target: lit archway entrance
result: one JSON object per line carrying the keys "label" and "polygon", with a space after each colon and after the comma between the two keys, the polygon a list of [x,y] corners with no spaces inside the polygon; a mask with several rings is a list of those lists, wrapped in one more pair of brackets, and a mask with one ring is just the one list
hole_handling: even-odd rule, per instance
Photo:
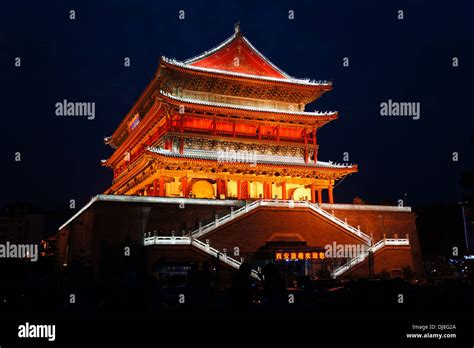
{"label": "lit archway entrance", "polygon": [[192,187],[192,191],[193,195],[197,198],[211,198],[211,199],[215,197],[214,189],[212,184],[205,180],[198,180],[193,183]]}
{"label": "lit archway entrance", "polygon": [[294,200],[311,200],[311,190],[303,187],[299,187],[290,191],[291,198]]}

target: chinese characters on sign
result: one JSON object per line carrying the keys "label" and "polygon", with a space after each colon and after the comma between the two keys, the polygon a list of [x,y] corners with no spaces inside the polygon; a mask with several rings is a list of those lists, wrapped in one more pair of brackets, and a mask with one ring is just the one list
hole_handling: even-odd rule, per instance
{"label": "chinese characters on sign", "polygon": [[275,260],[278,261],[283,261],[283,260],[287,261],[308,260],[321,260],[325,258],[325,253],[323,252],[316,252],[312,251],[314,252],[276,252],[275,255]]}

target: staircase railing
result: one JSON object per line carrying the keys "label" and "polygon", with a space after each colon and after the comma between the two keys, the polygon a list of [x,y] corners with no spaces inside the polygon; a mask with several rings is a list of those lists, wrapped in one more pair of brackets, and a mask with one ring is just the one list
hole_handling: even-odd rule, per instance
{"label": "staircase railing", "polygon": [[308,206],[314,211],[325,217],[335,223],[339,226],[343,227],[346,230],[356,235],[365,241],[368,245],[372,245],[372,238],[366,234],[361,231],[361,230],[350,225],[346,222],[329,213],[315,204],[308,202]]}
{"label": "staircase railing", "polygon": [[240,208],[230,213],[207,224],[203,226],[201,226],[197,229],[188,234],[194,238],[198,238],[206,234],[218,227],[247,213],[251,211],[260,206],[261,201],[254,201],[253,203],[247,204]]}
{"label": "staircase railing", "polygon": [[[152,237],[144,237],[144,246],[159,245],[189,245],[195,247],[200,250],[216,258],[226,264],[238,270],[242,262],[236,260],[228,256],[225,252],[221,252],[218,250],[212,247],[207,243],[205,243],[192,237],[156,236]],[[260,279],[257,271],[252,270],[251,276],[256,279]]]}
{"label": "staircase railing", "polygon": [[363,240],[367,245],[371,245],[372,243],[371,237],[364,233],[359,229],[355,228],[344,221],[329,213],[315,204],[305,201],[281,200],[257,200],[234,211],[205,225],[200,227],[189,234],[195,238],[199,238],[220,226],[241,216],[261,206],[290,207],[288,208],[300,207],[304,208],[305,207],[309,208],[320,215],[336,224],[352,234],[356,235]]}
{"label": "staircase railing", "polygon": [[[173,236],[162,236],[144,237],[144,246],[155,245],[190,245],[195,247],[220,260],[235,269],[239,269],[241,262],[229,257],[225,252],[221,252],[196,238],[201,236],[213,229],[246,213],[260,206],[270,206],[309,207],[316,212],[331,220],[352,233],[353,233],[369,242],[371,241],[370,237],[329,213],[311,203],[304,201],[282,201],[260,200],[254,202],[228,214],[201,228],[193,232],[188,236],[179,237]],[[336,278],[358,264],[362,262],[368,257],[370,252],[375,253],[386,246],[410,245],[409,239],[391,238],[385,238],[370,247],[362,253],[349,260],[349,261],[332,272],[332,277]],[[258,273],[252,269],[252,277],[259,279]]]}
{"label": "staircase railing", "polygon": [[381,249],[386,246],[396,246],[403,245],[407,246],[410,245],[409,239],[400,239],[398,238],[394,239],[390,239],[384,238],[363,252],[351,259],[345,264],[341,266],[332,272],[332,277],[336,278],[358,264],[364,261],[368,257],[370,252],[375,253]]}

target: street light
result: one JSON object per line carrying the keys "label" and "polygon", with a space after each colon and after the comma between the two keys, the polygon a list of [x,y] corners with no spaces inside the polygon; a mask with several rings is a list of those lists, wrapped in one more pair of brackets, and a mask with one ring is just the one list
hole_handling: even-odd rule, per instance
{"label": "street light", "polygon": [[464,232],[465,236],[466,249],[469,249],[469,245],[467,233],[467,226],[465,212],[465,204],[466,204],[470,203],[468,201],[464,201],[462,202],[458,202],[459,205],[461,205],[461,207],[463,219]]}

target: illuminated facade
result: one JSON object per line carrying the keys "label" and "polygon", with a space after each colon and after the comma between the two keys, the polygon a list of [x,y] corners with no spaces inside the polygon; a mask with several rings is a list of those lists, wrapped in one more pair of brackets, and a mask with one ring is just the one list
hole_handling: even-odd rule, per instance
{"label": "illuminated facade", "polygon": [[333,204],[333,189],[335,181],[358,170],[356,165],[338,164],[319,161],[317,135],[320,128],[338,117],[337,112],[305,112],[305,106],[333,88],[330,82],[293,78],[278,68],[262,55],[241,33],[238,24],[232,36],[216,47],[186,61],[179,61],[162,57],[155,76],[137,102],[112,135],[105,140],[116,151],[102,164],[114,170],[113,183],[105,194],[243,200],[259,199],[308,200],[314,203],[323,203],[323,192]]}
{"label": "illuminated facade", "polygon": [[[159,278],[168,273],[167,269],[189,268],[191,263],[210,261],[221,267],[223,284],[229,284],[231,274],[244,260],[256,268],[273,261],[286,272],[317,278],[320,271],[328,271],[333,278],[371,277],[386,270],[396,276],[406,267],[414,269],[419,278],[424,276],[414,214],[411,208],[346,204],[334,204],[333,188],[336,181],[358,170],[355,165],[319,161],[317,135],[322,126],[337,118],[337,112],[305,112],[305,106],[333,88],[330,82],[292,78],[276,67],[252,46],[237,26],[233,35],[217,47],[182,62],[162,57],[154,78],[116,130],[105,142],[116,150],[103,164],[113,170],[113,183],[106,193],[95,197],[59,228],[58,243],[62,266],[77,260],[89,260],[98,274],[108,275],[113,267],[120,268],[121,262],[105,262],[107,258],[127,245],[136,246],[134,254],[143,254],[147,271]],[[360,248],[356,255],[325,257],[325,247],[334,244]],[[323,203],[323,193],[328,199]]]}

